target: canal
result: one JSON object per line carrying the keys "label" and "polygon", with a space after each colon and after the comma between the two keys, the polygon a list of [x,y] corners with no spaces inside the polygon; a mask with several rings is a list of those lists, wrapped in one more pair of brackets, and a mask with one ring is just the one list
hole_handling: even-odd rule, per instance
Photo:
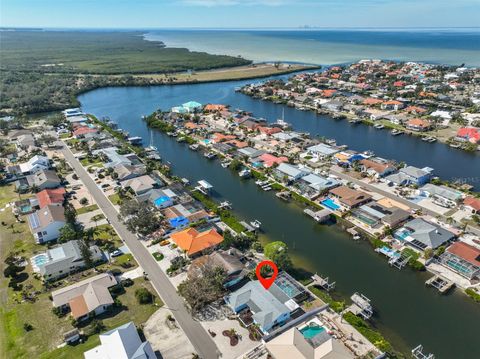
{"label": "canal", "polygon": [[[236,213],[245,220],[259,219],[263,224],[265,240],[282,240],[288,244],[295,261],[310,271],[329,276],[336,281],[338,291],[347,296],[356,291],[362,292],[371,299],[376,310],[375,324],[396,346],[405,351],[419,344],[423,344],[427,350],[435,353],[438,358],[480,358],[478,327],[480,320],[480,311],[477,305],[460,293],[442,296],[424,286],[426,275],[408,270],[399,271],[388,266],[385,259],[374,253],[368,244],[353,241],[337,226],[324,226],[316,224],[303,214],[297,206],[281,202],[271,193],[262,192],[252,181],[241,181],[237,175],[221,167],[218,162],[207,160],[198,153],[190,151],[188,147],[160,133],[154,132],[154,142],[164,159],[173,163],[173,173],[193,181],[205,179],[214,185],[218,199],[227,199],[232,202]],[[158,108],[166,109],[192,99],[201,102],[229,103],[233,108],[245,109],[273,121],[281,114],[281,106],[254,100],[232,91],[240,82],[224,83],[157,87],[109,88],[92,91],[79,97],[83,110],[99,117],[108,116],[133,135],[142,136],[147,142],[149,138],[147,126],[139,119],[141,115],[150,113]],[[334,138],[352,148],[371,149],[384,157],[394,157],[384,153],[389,147],[384,145],[392,136],[374,131],[362,126],[352,127],[345,121],[335,121],[307,112],[300,112],[286,107],[285,118],[297,129]],[[407,161],[417,165],[429,165],[416,162],[426,160],[434,149],[445,156],[454,156],[453,163],[470,163],[468,176],[478,176],[479,169],[472,164],[478,161],[478,157],[451,150],[447,146],[426,144],[415,139],[405,137],[402,141],[416,141],[402,144],[393,142],[399,155],[412,150],[408,145],[420,147],[418,156],[413,157]],[[442,169],[452,177],[458,176],[451,165],[445,164],[437,172]],[[353,131],[364,131],[354,136]],[[365,140],[370,134],[371,140]],[[349,137],[355,142],[348,142]]]}

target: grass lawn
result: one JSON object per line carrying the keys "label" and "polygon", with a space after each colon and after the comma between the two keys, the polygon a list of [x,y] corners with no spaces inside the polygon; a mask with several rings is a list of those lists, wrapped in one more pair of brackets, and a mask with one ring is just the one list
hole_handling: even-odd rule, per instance
{"label": "grass lawn", "polygon": [[76,211],[77,215],[78,215],[94,211],[98,209],[98,205],[97,204],[94,204],[86,206],[76,209]]}
{"label": "grass lawn", "polygon": [[114,193],[116,194],[113,194],[108,197],[109,199],[112,203],[112,204],[117,205],[121,204],[122,199],[120,197],[118,193]]}
{"label": "grass lawn", "polygon": [[165,256],[161,253],[159,252],[155,252],[151,254],[153,255],[153,256],[157,261],[161,261],[164,257]]}
{"label": "grass lawn", "polygon": [[126,253],[114,258],[114,264],[118,266],[122,266],[128,264],[126,263],[130,263],[132,266],[128,268],[131,269],[132,269],[137,266],[137,264],[133,257],[133,255],[129,253]]}

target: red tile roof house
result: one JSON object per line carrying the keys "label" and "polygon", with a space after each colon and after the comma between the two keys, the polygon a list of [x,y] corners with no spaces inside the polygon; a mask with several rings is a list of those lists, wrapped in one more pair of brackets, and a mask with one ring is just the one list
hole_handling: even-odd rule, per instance
{"label": "red tile roof house", "polygon": [[218,133],[214,133],[212,137],[212,141],[215,143],[219,143],[222,142],[236,139],[236,136],[234,135],[227,135],[220,133],[216,132]]}
{"label": "red tile roof house", "polygon": [[98,130],[94,128],[86,127],[88,126],[82,126],[84,127],[79,127],[73,131],[73,136],[77,139],[84,137],[86,134],[97,133],[98,133]]}
{"label": "red tile roof house", "polygon": [[470,196],[465,198],[463,203],[466,208],[466,209],[471,210],[472,213],[475,214],[480,214],[480,198],[476,198]]}
{"label": "red tile roof house", "polygon": [[390,163],[382,163],[368,159],[364,159],[359,161],[361,165],[361,168],[362,172],[365,172],[370,175],[377,177],[383,177],[392,173],[396,171],[396,168]]}
{"label": "red tile roof house", "polygon": [[55,189],[46,189],[37,193],[36,195],[38,203],[40,209],[46,206],[51,204],[54,205],[62,205],[64,201],[65,196],[65,192],[66,193],[64,188],[57,188]]}
{"label": "red tile roof house", "polygon": [[428,131],[431,127],[431,123],[427,120],[419,119],[420,118],[415,118],[410,120],[408,120],[406,125],[407,129],[418,132]]}
{"label": "red tile roof house", "polygon": [[363,102],[364,105],[367,105],[372,106],[382,104],[383,102],[382,100],[375,98],[366,98]]}
{"label": "red tile roof house", "polygon": [[276,133],[282,132],[282,129],[278,127],[271,127],[261,126],[257,128],[262,134],[271,135],[275,134]]}
{"label": "red tile roof house", "polygon": [[284,156],[278,157],[275,156],[267,153],[265,153],[257,158],[256,160],[258,160],[263,163],[263,166],[267,168],[277,165],[281,163],[288,162],[288,158]]}
{"label": "red tile roof house", "polygon": [[384,102],[381,104],[381,108],[387,110],[393,110],[397,111],[405,106],[404,105],[402,102],[395,100],[391,100]]}
{"label": "red tile roof house", "polygon": [[421,115],[427,112],[427,109],[423,108],[424,107],[414,106],[408,106],[405,110],[406,112],[414,114]]}
{"label": "red tile roof house", "polygon": [[341,186],[333,189],[329,191],[330,195],[338,199],[341,204],[348,209],[354,208],[369,202],[372,200],[372,196],[364,192],[355,190],[350,188],[346,186]]}
{"label": "red tile roof house", "polygon": [[458,140],[471,142],[472,143],[478,143],[480,140],[480,132],[479,128],[471,127],[463,127],[458,130],[457,133],[456,137]]}

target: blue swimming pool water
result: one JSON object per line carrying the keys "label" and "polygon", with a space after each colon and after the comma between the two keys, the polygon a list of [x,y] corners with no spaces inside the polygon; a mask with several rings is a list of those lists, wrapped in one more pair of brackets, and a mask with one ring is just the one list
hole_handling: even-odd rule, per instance
{"label": "blue swimming pool water", "polygon": [[300,331],[304,337],[304,338],[309,339],[313,338],[314,337],[325,330],[325,328],[321,326],[315,325],[313,326],[308,326],[304,328],[303,327]]}
{"label": "blue swimming pool water", "polygon": [[395,231],[394,237],[400,240],[404,241],[410,234],[410,232],[404,230],[400,230],[396,232]]}
{"label": "blue swimming pool water", "polygon": [[324,200],[321,203],[328,208],[334,210],[336,210],[340,208],[340,206],[335,203],[332,199],[328,198]]}
{"label": "blue swimming pool water", "polygon": [[41,254],[39,255],[38,255],[33,259],[35,263],[37,266],[41,266],[48,262],[48,258],[45,254]]}

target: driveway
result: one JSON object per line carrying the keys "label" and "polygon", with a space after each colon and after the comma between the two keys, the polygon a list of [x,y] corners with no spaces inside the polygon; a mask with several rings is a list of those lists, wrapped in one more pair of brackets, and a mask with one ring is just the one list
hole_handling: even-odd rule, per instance
{"label": "driveway", "polygon": [[139,264],[147,274],[153,286],[165,304],[172,312],[178,323],[195,348],[197,352],[204,359],[217,358],[220,353],[210,336],[202,326],[191,317],[185,306],[183,300],[177,293],[175,287],[171,284],[166,275],[160,268],[153,257],[133,233],[129,231],[123,223],[118,218],[118,213],[114,207],[105,195],[98,187],[80,163],[74,156],[70,149],[64,144],[62,152],[69,163],[88,189],[98,205],[108,219],[120,238],[124,241]]}

